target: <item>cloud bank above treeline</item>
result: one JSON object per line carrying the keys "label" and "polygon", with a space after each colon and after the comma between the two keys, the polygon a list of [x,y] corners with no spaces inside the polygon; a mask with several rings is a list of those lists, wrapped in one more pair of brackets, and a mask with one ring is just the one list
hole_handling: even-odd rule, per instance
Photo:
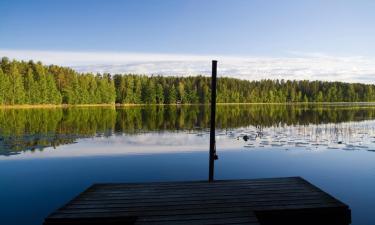
{"label": "cloud bank above treeline", "polygon": [[46,64],[53,64],[71,67],[79,72],[93,72],[117,74],[129,73],[153,75],[179,76],[198,75],[210,75],[211,71],[211,67],[210,63],[212,59],[219,60],[218,72],[220,76],[226,76],[236,78],[249,80],[272,79],[301,80],[314,80],[335,81],[369,83],[375,83],[375,58],[359,56],[334,56],[318,53],[311,53],[289,52],[286,57],[273,57],[206,55],[172,54],[146,53],[102,52],[79,52],[57,51],[13,50],[0,50],[0,56],[6,56],[12,59],[41,61]]}

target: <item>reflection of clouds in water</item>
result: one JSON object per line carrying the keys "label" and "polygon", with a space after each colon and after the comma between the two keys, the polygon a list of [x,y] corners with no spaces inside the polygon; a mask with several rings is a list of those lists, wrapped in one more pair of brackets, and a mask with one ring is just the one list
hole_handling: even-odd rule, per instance
{"label": "reflection of clouds in water", "polygon": [[[184,132],[162,132],[158,133],[144,133],[136,135],[121,135],[122,138],[117,138],[112,141],[116,144],[133,145],[152,146],[177,146],[186,145],[184,146],[193,145],[203,145],[208,144],[208,140],[199,135],[191,134]],[[105,142],[107,140],[101,139]],[[100,142],[101,140],[96,140]]]}
{"label": "reflection of clouds in water", "polygon": [[[235,129],[230,129],[226,130],[218,129],[216,134],[217,146],[217,151],[241,151],[248,148],[259,150],[263,149],[284,150],[328,150],[332,149],[345,150],[362,150],[373,151],[375,148],[375,120],[368,121],[336,123],[315,125],[311,125],[267,127],[264,128],[251,126]],[[78,139],[76,144],[59,146],[55,149],[51,147],[36,152],[24,151],[17,155],[7,156],[0,156],[0,160],[10,160],[55,157],[81,157],[123,155],[156,154],[169,153],[208,152],[209,144],[209,133],[207,129],[202,130],[173,132],[166,131],[142,133],[131,135],[120,134],[106,137],[102,136],[98,136],[90,138]]]}
{"label": "reflection of clouds in water", "polygon": [[51,147],[46,148],[42,151],[31,152],[29,151],[20,152],[16,155],[8,156],[0,156],[0,160],[9,160],[56,157],[83,157],[100,156],[123,155],[153,154],[170,153],[177,153],[201,151],[206,151],[208,148],[208,139],[202,136],[194,134],[189,134],[185,132],[152,132],[150,133],[143,133],[135,135],[115,135],[106,137],[104,136],[99,136],[77,140],[76,144],[72,145],[65,145],[59,146],[55,149]]}

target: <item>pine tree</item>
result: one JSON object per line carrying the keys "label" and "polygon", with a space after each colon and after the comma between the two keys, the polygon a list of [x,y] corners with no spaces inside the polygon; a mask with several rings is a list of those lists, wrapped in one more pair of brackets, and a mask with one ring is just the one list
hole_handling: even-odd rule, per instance
{"label": "pine tree", "polygon": [[181,81],[180,83],[179,81],[177,90],[178,92],[178,99],[181,103],[185,103],[185,88],[183,83]]}
{"label": "pine tree", "polygon": [[309,101],[307,95],[305,93],[303,100],[304,103],[307,103]]}
{"label": "pine tree", "polygon": [[134,103],[134,92],[133,94],[134,88],[134,84],[133,77],[131,76],[127,76],[126,79],[126,86],[125,95],[125,99],[124,103]]}
{"label": "pine tree", "polygon": [[25,102],[25,93],[24,88],[23,79],[17,67],[17,63],[16,62],[12,62],[10,67],[9,78],[10,76],[11,96],[10,103],[11,105],[18,104],[24,104]]}
{"label": "pine tree", "polygon": [[101,98],[101,103],[103,103],[110,104],[115,103],[116,97],[116,92],[115,88],[114,83],[109,74],[104,74],[102,78],[99,79],[98,88]]}
{"label": "pine tree", "polygon": [[56,84],[52,75],[47,75],[46,78],[46,85],[48,90],[48,94],[47,98],[46,103],[51,104],[61,104],[62,98],[62,97],[56,86]]}
{"label": "pine tree", "polygon": [[142,103],[142,84],[140,78],[141,77],[136,77],[135,79],[134,92],[133,90],[134,96],[134,103],[138,104]]}
{"label": "pine tree", "polygon": [[25,103],[30,104],[35,104],[38,102],[33,102],[36,100],[34,96],[35,83],[32,69],[30,68],[29,68],[25,77],[24,87],[25,89]]}
{"label": "pine tree", "polygon": [[203,85],[201,82],[200,86],[201,84],[201,90],[199,95],[200,99],[200,102],[198,103],[202,103],[204,104],[209,103],[210,100],[209,95],[210,97],[210,92],[209,87],[207,83],[203,83]]}
{"label": "pine tree", "polygon": [[143,94],[142,99],[143,103],[156,104],[155,85],[152,79],[149,79],[147,83],[146,82],[143,88]]}
{"label": "pine tree", "polygon": [[97,83],[95,77],[91,74],[89,74],[88,77],[89,77],[88,88],[89,99],[91,104],[96,104],[100,103],[100,102],[96,93],[97,91]]}
{"label": "pine tree", "polygon": [[319,91],[317,97],[316,98],[316,102],[323,102],[324,101],[323,92],[321,91]]}
{"label": "pine tree", "polygon": [[8,100],[9,90],[10,84],[8,76],[5,75],[1,67],[0,68],[0,104],[8,104]]}
{"label": "pine tree", "polygon": [[126,77],[124,76],[119,75],[115,75],[114,78],[114,82],[116,89],[116,103],[125,103],[126,101]]}
{"label": "pine tree", "polygon": [[111,78],[111,77],[108,73],[107,79],[108,85],[109,99],[108,103],[112,104],[115,103],[116,95],[116,91],[115,87],[114,82]]}
{"label": "pine tree", "polygon": [[168,90],[167,88],[167,93],[166,95],[167,99],[167,103],[170,104],[176,104],[177,95],[177,91],[174,85],[172,85],[172,88],[171,86]]}
{"label": "pine tree", "polygon": [[156,103],[160,104],[164,104],[164,92],[163,88],[161,84],[157,84],[156,89]]}

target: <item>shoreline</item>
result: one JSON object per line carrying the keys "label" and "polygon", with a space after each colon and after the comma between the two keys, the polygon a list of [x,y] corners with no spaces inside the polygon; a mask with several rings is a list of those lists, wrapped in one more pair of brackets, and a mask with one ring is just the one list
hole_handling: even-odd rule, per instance
{"label": "shoreline", "polygon": [[[54,108],[63,108],[86,107],[123,107],[146,106],[178,106],[201,105],[211,105],[208,103],[204,104],[200,103],[191,103],[187,104],[78,104],[74,105],[70,104],[60,104],[56,105],[52,104],[28,105],[0,105],[0,109],[23,109]],[[215,103],[218,105],[367,105],[371,105],[375,106],[375,102],[285,102],[283,103]]]}

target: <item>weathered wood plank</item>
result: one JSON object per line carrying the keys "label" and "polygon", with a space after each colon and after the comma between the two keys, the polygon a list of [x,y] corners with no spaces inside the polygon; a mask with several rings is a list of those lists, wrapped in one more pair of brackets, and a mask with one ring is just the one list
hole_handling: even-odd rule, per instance
{"label": "weathered wood plank", "polygon": [[148,222],[155,221],[168,221],[185,220],[189,220],[210,219],[231,218],[236,218],[245,217],[249,218],[254,221],[257,221],[255,214],[252,212],[230,212],[228,213],[224,213],[216,214],[218,213],[197,214],[193,214],[177,215],[159,216],[161,215],[155,216],[149,216],[142,218],[141,218],[137,221],[150,221]]}
{"label": "weathered wood plank", "polygon": [[143,194],[143,199],[140,195],[134,196],[124,196],[120,195],[108,196],[95,195],[91,196],[81,196],[74,201],[83,201],[88,200],[86,201],[94,200],[98,201],[103,200],[124,200],[126,201],[131,200],[150,199],[148,200],[156,199],[154,200],[161,199],[174,199],[189,198],[193,197],[198,198],[214,198],[220,196],[224,196],[228,198],[239,196],[255,196],[253,197],[260,196],[273,195],[275,196],[287,193],[299,193],[301,197],[306,194],[313,193],[318,193],[302,189],[298,189],[294,191],[290,189],[280,189],[276,190],[271,190],[253,191],[253,193],[248,193],[252,190],[244,191],[240,191],[234,190],[226,192],[216,191],[209,193],[172,193],[161,195],[153,195]]}
{"label": "weathered wood plank", "polygon": [[[80,197],[93,196],[134,196],[134,194],[139,194],[151,196],[152,195],[156,195],[165,194],[165,195],[177,193],[178,194],[183,194],[187,193],[191,194],[200,193],[209,194],[219,192],[230,193],[230,191],[233,191],[233,187],[231,188],[219,188],[211,187],[209,188],[203,188],[197,189],[193,188],[189,189],[185,189],[164,191],[133,191],[125,192],[127,191],[119,192],[89,192],[81,195]],[[248,193],[252,190],[256,193],[257,192],[269,191],[288,190],[302,190],[320,192],[311,188],[294,185],[290,185],[276,186],[271,187],[267,186],[254,188],[245,186],[241,187],[236,187],[235,191],[244,191]]]}
{"label": "weathered wood plank", "polygon": [[210,224],[214,225],[239,224],[237,223],[244,224],[249,224],[254,223],[258,224],[257,220],[255,221],[251,219],[248,217],[234,217],[230,218],[219,218],[201,219],[201,218],[194,220],[188,219],[170,220],[154,221],[140,222],[135,224],[142,224],[163,225],[167,224],[182,225],[188,225],[192,224],[203,225],[210,225]]}
{"label": "weathered wood plank", "polygon": [[217,183],[205,183],[202,181],[193,183],[193,184],[182,182],[184,184],[174,185],[165,185],[157,183],[148,183],[143,185],[137,184],[113,184],[113,186],[108,184],[95,184],[89,188],[86,192],[103,192],[110,191],[108,192],[119,191],[124,191],[124,187],[128,191],[152,191],[157,190],[161,191],[165,190],[167,191],[171,189],[179,190],[188,189],[200,189],[198,188],[204,189],[212,187],[218,189],[221,187],[226,187],[233,188],[233,186],[245,186],[250,188],[252,187],[256,188],[260,186],[268,186],[272,187],[276,185],[292,185],[290,184],[300,185],[303,181],[293,178],[287,178],[289,179],[284,179],[280,181],[267,182],[259,180],[259,181],[253,183],[248,180],[239,182],[237,181],[230,182],[226,181],[216,181]]}
{"label": "weathered wood plank", "polygon": [[[114,202],[110,200],[106,201],[89,201],[85,202],[81,201],[73,202],[65,208],[79,208],[112,207],[126,207],[130,205],[133,206],[157,206],[161,204],[170,205],[178,205],[185,204],[187,205],[197,203],[201,203],[202,200],[197,199],[193,198],[185,198],[183,199],[177,199],[167,201],[164,199],[159,199],[159,201],[151,201],[139,199],[130,201],[128,200],[125,202]],[[275,196],[277,197],[268,195],[262,196],[245,196],[240,199],[243,201],[250,201],[254,202],[265,201],[273,201],[288,200],[292,201],[296,199],[304,199],[309,200],[316,199],[320,196],[319,201],[326,200],[332,200],[332,197],[321,197],[318,193],[313,193],[302,195],[299,193],[290,193],[286,195],[282,194]],[[206,199],[204,203],[214,203],[233,200],[233,198],[229,198],[226,196],[219,196],[214,198]]]}
{"label": "weathered wood plank", "polygon": [[[316,197],[310,198],[280,198],[256,199],[246,198],[210,200],[204,201],[204,205],[208,206],[215,205],[230,204],[234,204],[248,206],[256,206],[272,204],[282,204],[286,205],[291,204],[297,205],[298,204],[304,205],[305,204],[326,203],[330,203],[334,204],[337,202],[333,199],[328,198],[322,199],[317,199]],[[161,209],[165,209],[168,207],[175,207],[176,209],[179,207],[193,207],[196,205],[202,205],[203,201],[194,200],[190,202],[186,201],[182,202],[163,202],[151,204],[152,203],[147,203],[141,204],[137,203],[129,204],[123,204],[119,206],[111,207],[104,207],[101,205],[97,205],[94,209],[104,209],[115,210],[116,208],[127,209],[147,210],[148,209],[157,207]],[[68,206],[63,209],[64,212],[71,212],[78,211],[81,209],[88,210],[91,208],[85,207],[74,207]]]}
{"label": "weathered wood plank", "polygon": [[122,209],[117,208],[109,209],[108,208],[102,209],[77,209],[71,210],[69,209],[58,212],[58,215],[63,216],[70,215],[74,216],[90,214],[90,215],[95,214],[101,215],[102,214],[108,215],[111,213],[118,213],[124,216],[133,215],[138,212],[142,212],[143,215],[151,215],[155,214],[166,215],[177,213],[186,213],[194,211],[194,213],[201,212],[206,212],[207,207],[211,209],[224,209],[229,207],[232,208],[242,208],[261,209],[263,210],[300,208],[325,207],[334,207],[337,205],[332,202],[325,202],[324,204],[317,202],[295,203],[289,203],[285,202],[265,202],[257,203],[257,205],[251,205],[230,203],[222,204],[193,205],[173,206],[161,206],[160,208],[150,207],[120,208]]}
{"label": "weathered wood plank", "polygon": [[104,187],[108,187],[113,188],[111,187],[126,186],[143,186],[141,187],[150,186],[160,187],[165,186],[181,186],[200,185],[204,184],[209,185],[213,184],[218,185],[226,184],[247,183],[255,184],[260,183],[265,183],[269,184],[277,182],[284,181],[288,182],[292,180],[300,182],[301,182],[305,181],[301,178],[299,177],[280,177],[276,178],[263,178],[249,179],[227,180],[217,180],[216,179],[214,183],[209,183],[205,180],[191,181],[172,181],[164,182],[166,181],[158,182],[150,182],[144,183],[146,182],[132,183],[105,183],[95,184],[90,187],[98,187],[96,186]]}
{"label": "weathered wood plank", "polygon": [[[142,211],[142,216],[146,216],[161,215],[165,216],[174,215],[182,215],[193,214],[198,215],[210,213],[227,213],[232,212],[255,211],[254,207],[229,205],[229,206],[222,205],[220,206],[210,207],[208,208],[204,206],[191,208],[184,208],[174,209],[173,211],[159,210],[155,209],[155,210]],[[104,217],[119,217],[117,216],[125,217],[129,217],[133,216],[140,217],[138,216],[140,212],[137,210],[126,210],[124,211],[110,211],[101,213],[97,212],[89,213],[60,213],[50,215],[49,218],[81,218]],[[302,205],[267,205],[257,207],[257,210],[261,211],[270,210],[279,210],[300,209]],[[302,209],[330,208],[335,207],[335,205],[329,204],[310,204],[308,205],[304,205]]]}

